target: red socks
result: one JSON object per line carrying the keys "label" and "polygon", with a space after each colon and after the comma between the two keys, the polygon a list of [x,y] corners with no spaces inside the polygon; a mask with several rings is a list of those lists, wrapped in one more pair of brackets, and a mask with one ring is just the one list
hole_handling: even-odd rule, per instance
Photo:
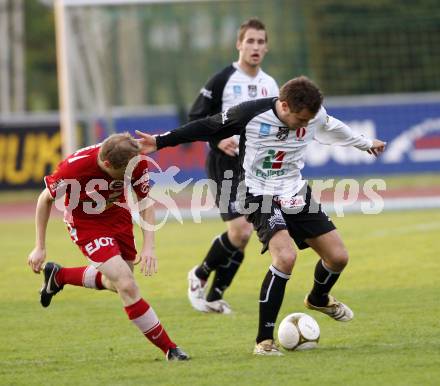
{"label": "red socks", "polygon": [[105,288],[102,283],[102,276],[101,272],[97,271],[93,266],[83,266],[85,267],[65,268],[61,268],[56,275],[55,279],[57,284],[60,286],[67,284],[89,288],[99,289],[100,290]]}
{"label": "red socks", "polygon": [[172,342],[160,322],[156,314],[146,301],[141,298],[138,302],[124,308],[129,318],[151,342],[159,348],[165,353],[171,348],[175,348],[176,344]]}
{"label": "red socks", "polygon": [[[124,308],[129,318],[152,343],[159,348],[166,354],[170,348],[175,348],[176,344],[172,342],[159,320],[156,314],[146,301],[141,298],[138,302]],[[62,286],[67,284],[89,288],[104,289],[102,282],[102,274],[92,266],[83,266],[85,267],[65,268],[61,268],[56,275],[55,279],[58,285]]]}

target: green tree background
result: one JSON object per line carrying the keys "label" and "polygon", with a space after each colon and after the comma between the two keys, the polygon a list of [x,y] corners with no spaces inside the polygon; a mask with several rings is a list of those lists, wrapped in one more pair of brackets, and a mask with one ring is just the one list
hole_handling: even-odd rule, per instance
{"label": "green tree background", "polygon": [[[236,59],[235,32],[240,23],[249,17],[257,16],[266,23],[269,34],[270,51],[264,64],[264,69],[276,78],[280,84],[296,75],[303,74],[310,76],[320,85],[326,95],[346,95],[379,94],[436,91],[440,89],[440,8],[437,0],[312,0],[275,0],[269,1],[251,1],[156,5],[136,8],[136,13],[144,40],[142,49],[146,56],[144,72],[148,75],[144,104],[190,104],[201,85],[216,71]],[[27,0],[25,4],[26,26],[26,58],[27,104],[30,110],[54,110],[58,108],[54,22],[54,11],[36,0]],[[150,38],[153,29],[162,23],[166,27],[177,26],[181,38],[179,47],[153,44]],[[203,48],[194,47],[192,29],[201,14],[214,32],[210,43]],[[108,7],[108,16],[113,19],[115,35],[125,14],[117,8]],[[124,87],[123,80],[115,70],[113,94]],[[233,35],[225,34],[224,25],[229,25]],[[113,66],[117,64],[116,45]],[[124,102],[115,98],[112,103],[119,104]]]}

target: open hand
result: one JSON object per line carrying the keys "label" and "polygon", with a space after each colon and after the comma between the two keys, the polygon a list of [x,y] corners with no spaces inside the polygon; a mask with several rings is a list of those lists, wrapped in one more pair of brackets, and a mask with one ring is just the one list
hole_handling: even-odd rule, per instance
{"label": "open hand", "polygon": [[137,139],[138,142],[141,146],[141,150],[142,154],[148,154],[153,152],[157,150],[156,140],[155,136],[136,130],[136,134],[141,138]]}
{"label": "open hand", "polygon": [[157,273],[158,264],[156,254],[152,251],[142,251],[140,257],[140,269],[142,273],[146,276],[151,276],[154,274],[152,273]]}

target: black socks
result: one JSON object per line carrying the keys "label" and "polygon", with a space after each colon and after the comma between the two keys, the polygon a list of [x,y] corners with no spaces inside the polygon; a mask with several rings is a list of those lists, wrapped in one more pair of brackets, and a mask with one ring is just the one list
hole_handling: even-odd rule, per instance
{"label": "black socks", "polygon": [[286,284],[290,277],[290,275],[277,270],[272,264],[263,281],[260,294],[259,307],[259,327],[256,342],[259,343],[264,340],[269,339],[273,339],[273,333],[276,321],[284,296]]}
{"label": "black socks", "polygon": [[323,260],[319,260],[315,266],[314,281],[314,285],[312,290],[308,297],[308,299],[312,305],[319,307],[327,306],[328,302],[328,294],[338,279],[341,272],[335,272],[330,270],[325,264]]}
{"label": "black socks", "polygon": [[224,291],[228,288],[236,274],[244,258],[244,253],[237,249],[228,259],[227,264],[223,265],[219,265],[216,270],[214,280],[211,287],[206,299],[209,302],[221,299]]}
{"label": "black socks", "polygon": [[211,271],[215,270],[221,265],[228,265],[229,259],[237,250],[237,248],[233,246],[229,240],[226,232],[221,235],[216,237],[213,242],[201,266],[198,267],[195,272],[196,276],[201,279],[206,281],[208,278]]}

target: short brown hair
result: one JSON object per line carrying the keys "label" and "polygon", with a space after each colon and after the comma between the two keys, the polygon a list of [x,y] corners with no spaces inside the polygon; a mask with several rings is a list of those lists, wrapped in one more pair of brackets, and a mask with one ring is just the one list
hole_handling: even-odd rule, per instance
{"label": "short brown hair", "polygon": [[252,18],[242,23],[238,31],[237,36],[237,41],[242,42],[245,34],[248,29],[262,30],[265,31],[265,40],[267,43],[268,39],[266,28],[263,22],[262,22],[257,18]]}
{"label": "short brown hair", "polygon": [[323,101],[323,95],[319,89],[311,80],[304,76],[300,76],[290,80],[283,85],[280,90],[279,100],[287,102],[289,109],[293,112],[299,112],[305,108],[315,115],[319,110]]}
{"label": "short brown hair", "polygon": [[99,157],[101,161],[109,161],[113,168],[118,169],[126,167],[130,160],[134,157],[140,154],[140,146],[136,140],[127,132],[119,134],[113,134],[108,137],[101,145],[99,152]]}

